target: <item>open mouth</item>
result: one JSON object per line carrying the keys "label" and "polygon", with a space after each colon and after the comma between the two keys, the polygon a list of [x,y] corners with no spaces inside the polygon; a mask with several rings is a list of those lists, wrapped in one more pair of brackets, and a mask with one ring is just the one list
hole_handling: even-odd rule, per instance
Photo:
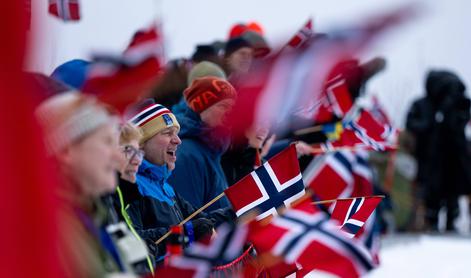
{"label": "open mouth", "polygon": [[167,151],[167,154],[173,157],[176,157],[176,151]]}

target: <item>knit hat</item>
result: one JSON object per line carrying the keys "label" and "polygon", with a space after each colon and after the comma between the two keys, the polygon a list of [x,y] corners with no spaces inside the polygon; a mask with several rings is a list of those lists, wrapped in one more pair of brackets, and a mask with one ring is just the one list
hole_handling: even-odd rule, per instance
{"label": "knit hat", "polygon": [[208,76],[218,77],[224,80],[228,79],[227,78],[226,75],[221,67],[214,63],[208,61],[204,61],[195,65],[191,70],[188,75],[188,79],[187,84],[190,85],[195,79]]}
{"label": "knit hat", "polygon": [[232,85],[228,82],[222,79],[215,77],[203,77],[195,79],[192,83],[191,86],[186,89],[183,94],[188,105],[191,109],[197,113],[201,113],[202,112],[214,104],[222,100],[227,99],[236,99],[236,92]]}
{"label": "knit hat", "polygon": [[76,89],[81,89],[85,83],[87,72],[90,66],[90,62],[83,60],[78,59],[74,59],[64,63],[60,65],[55,69],[51,75],[51,77],[64,83]]}
{"label": "knit hat", "polygon": [[217,50],[211,45],[197,45],[195,51],[192,56],[191,59],[193,62],[198,63],[209,59],[213,59],[213,58],[218,56]]}
{"label": "knit hat", "polygon": [[246,31],[241,37],[247,41],[251,46],[254,50],[254,56],[257,57],[263,57],[267,55],[270,51],[270,48],[267,43],[263,36],[258,33],[254,31]]}
{"label": "knit hat", "polygon": [[133,125],[141,129],[143,135],[140,141],[141,144],[145,142],[151,138],[156,134],[165,128],[174,126],[180,129],[180,126],[176,118],[172,112],[168,109],[162,105],[154,103],[148,106],[147,106],[142,109],[129,120]]}
{"label": "knit hat", "polygon": [[245,39],[241,37],[239,37],[231,39],[226,43],[224,56],[227,57],[228,57],[233,53],[241,48],[245,47],[252,48],[252,45]]}
{"label": "knit hat", "polygon": [[45,138],[46,149],[50,155],[55,155],[67,146],[95,130],[102,125],[112,122],[117,121],[116,117],[111,116],[104,106],[103,106],[93,97],[84,95],[77,91],[69,91],[64,93],[56,95],[47,99],[39,105],[35,112],[38,122],[42,126]]}

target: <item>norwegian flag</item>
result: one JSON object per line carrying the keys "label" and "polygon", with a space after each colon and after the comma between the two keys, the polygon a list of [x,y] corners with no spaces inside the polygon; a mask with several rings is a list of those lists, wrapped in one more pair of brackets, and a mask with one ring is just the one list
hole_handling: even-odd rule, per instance
{"label": "norwegian flag", "polygon": [[314,34],[312,26],[312,19],[308,19],[308,20],[300,30],[288,41],[287,46],[288,46],[292,48],[297,48],[303,46],[309,39],[313,37]]}
{"label": "norwegian flag", "polygon": [[294,145],[292,145],[281,152],[232,186],[225,190],[225,194],[231,203],[237,216],[240,216],[245,213],[252,210],[257,209],[259,213],[257,219],[262,219],[270,215],[277,215],[277,209],[280,207],[289,207],[290,204],[305,194],[305,190]]}
{"label": "norwegian flag", "polygon": [[243,138],[245,131],[252,126],[264,123],[276,128],[278,133],[288,132],[294,113],[305,110],[314,115],[319,107],[323,94],[325,81],[331,71],[338,63],[359,55],[381,33],[404,20],[408,14],[406,9],[400,9],[370,21],[356,28],[331,32],[328,36],[304,48],[297,48],[292,51],[282,51],[276,55],[255,62],[248,73],[232,81],[239,94],[235,105],[228,118],[228,122],[232,127],[232,132],[236,138]]}
{"label": "norwegian flag", "polygon": [[376,151],[382,151],[395,150],[397,147],[398,130],[392,127],[391,125],[383,124],[377,121],[370,112],[364,109],[354,109],[343,119],[343,131],[337,140],[320,144],[319,147],[325,151],[331,151],[341,147],[356,147],[375,150]]}
{"label": "norwegian flag", "polygon": [[[353,106],[354,101],[347,82],[346,76],[352,74],[348,71],[352,71],[351,66],[352,61],[342,61],[335,66],[330,73],[324,86],[324,90],[323,97],[318,108],[313,115],[306,115],[307,118],[312,118],[316,124],[332,122],[335,119],[342,119],[350,110]],[[349,67],[345,66],[349,64]]]}
{"label": "norwegian flag", "polygon": [[136,101],[145,94],[148,93],[149,89],[156,83],[160,75],[163,63],[163,40],[157,27],[154,25],[149,28],[136,33],[128,47],[121,56],[103,55],[98,55],[92,64],[87,74],[87,79],[83,88],[84,92],[96,94],[100,100],[113,106],[121,112],[131,103]]}
{"label": "norwegian flag", "polygon": [[[305,184],[313,191],[315,196],[321,200],[337,199],[373,195],[372,185],[373,173],[366,159],[366,154],[362,152],[354,152],[347,150],[344,150],[330,153],[317,157],[308,165],[303,174]],[[328,208],[332,208],[332,204],[325,204]]]}
{"label": "norwegian flag", "polygon": [[172,256],[169,260],[169,265],[155,272],[155,277],[185,277],[204,278],[208,277],[213,266],[217,264],[231,262],[240,256],[247,238],[248,232],[248,227],[244,224],[224,223],[216,230],[216,236],[207,243],[201,242],[194,242],[189,248],[185,250],[183,255]]}
{"label": "norwegian flag", "polygon": [[307,199],[293,207],[288,209],[280,216],[276,217],[267,225],[253,225],[249,237],[260,252],[268,252],[276,256],[282,257],[285,262],[290,264],[297,263],[306,271],[315,269],[333,274],[342,277],[358,277],[366,273],[374,267],[371,255],[360,242],[345,236],[333,222],[329,220],[327,215],[312,205],[310,199]]}
{"label": "norwegian flag", "polygon": [[391,125],[391,122],[386,112],[383,107],[379,101],[378,97],[375,95],[373,95],[371,99],[372,99],[372,104],[371,113],[374,118],[380,123],[384,125]]}
{"label": "norwegian flag", "polygon": [[365,223],[372,214],[379,203],[381,202],[382,198],[380,197],[361,197],[359,198],[339,200],[336,201],[335,206],[331,215],[331,218],[338,221],[341,225],[341,230],[345,232],[349,237],[353,238],[359,232],[362,227],[364,227]]}
{"label": "norwegian flag", "polygon": [[49,0],[48,12],[53,15],[63,20],[64,21],[76,21],[80,20],[80,7],[79,0]]}

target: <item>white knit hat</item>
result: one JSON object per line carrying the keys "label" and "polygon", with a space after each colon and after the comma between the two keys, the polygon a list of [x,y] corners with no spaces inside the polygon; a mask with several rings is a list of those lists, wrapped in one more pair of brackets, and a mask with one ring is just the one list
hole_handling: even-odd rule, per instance
{"label": "white knit hat", "polygon": [[110,115],[106,109],[93,97],[84,95],[77,91],[70,91],[49,98],[39,105],[35,113],[40,125],[42,126],[45,138],[46,149],[50,155],[56,154],[64,148],[99,127],[107,123],[113,122],[117,119]]}

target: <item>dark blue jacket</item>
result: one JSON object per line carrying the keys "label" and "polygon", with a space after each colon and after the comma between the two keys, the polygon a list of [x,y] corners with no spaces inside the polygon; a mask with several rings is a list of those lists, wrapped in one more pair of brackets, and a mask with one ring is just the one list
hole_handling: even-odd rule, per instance
{"label": "dark blue jacket", "polygon": [[[229,131],[225,130],[217,130],[209,128],[202,123],[200,116],[189,108],[183,101],[172,108],[181,127],[179,135],[183,143],[177,148],[177,157],[176,166],[171,177],[169,178],[169,182],[179,194],[197,208],[201,207],[223,192],[228,186],[221,164],[221,156],[228,148],[230,141]],[[205,210],[209,211],[230,206],[225,196]]]}
{"label": "dark blue jacket", "polygon": [[[157,246],[153,243],[167,232],[171,226],[179,223],[193,213],[196,209],[179,194],[173,191],[172,187],[168,185],[167,180],[171,173],[167,170],[167,166],[162,166],[154,165],[145,160],[139,168],[136,184],[129,183],[122,180],[119,186],[121,190],[126,204],[126,211],[129,216],[135,230],[147,244],[151,253],[159,263],[165,253],[165,242]],[[229,209],[221,209],[212,211],[208,213],[200,213],[193,219],[202,218],[206,218],[212,220],[217,225],[227,221],[232,221],[236,215]]]}

